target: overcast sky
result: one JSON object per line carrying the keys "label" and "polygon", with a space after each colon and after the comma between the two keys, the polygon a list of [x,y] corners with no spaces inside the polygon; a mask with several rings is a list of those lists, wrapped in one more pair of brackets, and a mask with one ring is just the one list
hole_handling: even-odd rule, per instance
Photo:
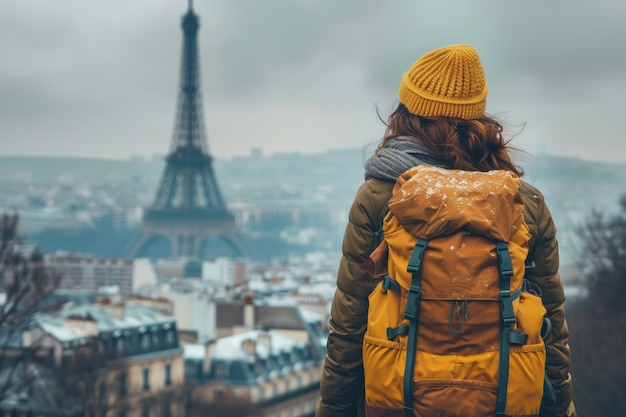
{"label": "overcast sky", "polygon": [[[362,148],[378,141],[385,127],[377,120],[376,109],[385,118],[397,103],[397,89],[402,75],[423,52],[445,45],[467,42],[475,47],[481,56],[490,90],[486,110],[501,119],[512,133],[524,122],[526,127],[513,143],[524,150],[597,160],[626,162],[623,125],[626,93],[626,2],[622,0],[528,0],[524,1],[468,0],[195,0],[194,8],[200,17],[199,39],[204,107],[210,154],[221,160],[259,148],[267,155],[277,152],[318,153],[329,149]],[[174,121],[182,38],[180,20],[187,8],[186,0],[0,0],[0,155],[84,156],[116,159],[167,153]]]}

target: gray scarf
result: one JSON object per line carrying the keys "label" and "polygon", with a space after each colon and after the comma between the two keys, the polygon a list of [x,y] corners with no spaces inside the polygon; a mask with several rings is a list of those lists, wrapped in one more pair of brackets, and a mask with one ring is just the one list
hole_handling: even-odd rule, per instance
{"label": "gray scarf", "polygon": [[406,170],[418,165],[430,165],[442,167],[448,166],[445,161],[438,159],[431,154],[430,150],[417,139],[407,136],[399,136],[388,140],[383,148],[377,150],[365,163],[365,179],[372,177],[384,180],[396,181],[397,177]]}

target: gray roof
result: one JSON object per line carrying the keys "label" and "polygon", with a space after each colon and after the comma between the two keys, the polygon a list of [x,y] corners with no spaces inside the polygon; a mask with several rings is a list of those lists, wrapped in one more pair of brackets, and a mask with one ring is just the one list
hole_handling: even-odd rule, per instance
{"label": "gray roof", "polygon": [[243,325],[244,321],[244,303],[236,301],[238,302],[216,302],[216,314],[217,322],[216,324],[218,328],[225,328]]}
{"label": "gray roof", "polygon": [[[253,362],[258,358],[266,358],[272,355],[278,355],[282,353],[289,353],[296,347],[303,348],[307,346],[306,342],[287,336],[272,330],[267,331],[254,330],[218,339],[216,345],[215,351],[212,360],[242,360],[248,362]],[[269,335],[271,342],[268,346],[262,343],[256,343],[256,356],[242,348],[243,342],[249,340],[258,341],[260,335]]]}
{"label": "gray roof", "polygon": [[104,307],[98,307],[87,304],[66,303],[59,312],[51,314],[38,314],[35,318],[35,324],[45,332],[62,342],[78,341],[89,336],[84,330],[68,326],[66,320],[72,318],[79,318],[96,322],[98,331],[100,333],[139,327],[173,323],[174,318],[144,306],[128,304],[124,305],[122,318],[111,317]]}

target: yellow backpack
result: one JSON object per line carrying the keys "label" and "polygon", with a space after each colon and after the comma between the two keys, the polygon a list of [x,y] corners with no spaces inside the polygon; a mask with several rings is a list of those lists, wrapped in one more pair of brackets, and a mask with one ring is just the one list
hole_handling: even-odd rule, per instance
{"label": "yellow backpack", "polygon": [[508,171],[474,172],[419,166],[402,174],[396,183],[383,226],[384,240],[370,258],[369,263],[376,286],[369,297],[368,326],[363,345],[363,359],[367,416],[432,417],[538,416],[544,390],[546,352],[543,337],[550,327],[540,296],[525,291],[524,273],[530,235],[523,217],[523,205],[519,192],[520,178]]}

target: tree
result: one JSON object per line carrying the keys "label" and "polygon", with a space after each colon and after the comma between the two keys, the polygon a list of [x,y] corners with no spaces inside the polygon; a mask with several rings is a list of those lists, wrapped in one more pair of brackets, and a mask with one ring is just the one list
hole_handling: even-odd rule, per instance
{"label": "tree", "polygon": [[575,301],[568,310],[568,317],[572,350],[572,372],[574,379],[574,399],[579,415],[626,415],[626,375],[623,371],[626,367],[626,310],[623,305],[626,294],[626,194],[619,201],[619,213],[608,216],[598,211],[592,212],[586,221],[578,230],[581,241],[581,250],[579,256],[579,268],[587,296]]}
{"label": "tree", "polygon": [[109,400],[113,391],[116,391],[116,386],[108,380],[108,370],[106,366],[106,360],[100,352],[97,339],[91,338],[82,346],[74,348],[71,354],[65,357],[63,361],[47,368],[46,379],[51,383],[47,394],[54,402],[54,407],[59,411],[59,415],[73,416],[78,415],[98,417],[105,417],[112,408],[112,404]]}
{"label": "tree", "polygon": [[580,269],[583,275],[584,283],[589,296],[588,301],[596,305],[601,304],[611,305],[613,303],[621,304],[626,293],[626,240],[626,193],[619,200],[620,211],[615,215],[608,217],[599,211],[593,211],[585,224],[579,227],[578,231],[581,238]]}
{"label": "tree", "polygon": [[[42,354],[40,347],[36,343],[26,348],[22,344],[22,334],[29,326],[34,315],[43,308],[46,299],[58,285],[59,277],[45,268],[43,254],[37,249],[28,250],[24,248],[18,234],[18,215],[0,214],[0,405],[7,395],[26,389],[31,380],[27,371],[29,363],[38,360]],[[17,376],[20,382],[16,384]]]}

